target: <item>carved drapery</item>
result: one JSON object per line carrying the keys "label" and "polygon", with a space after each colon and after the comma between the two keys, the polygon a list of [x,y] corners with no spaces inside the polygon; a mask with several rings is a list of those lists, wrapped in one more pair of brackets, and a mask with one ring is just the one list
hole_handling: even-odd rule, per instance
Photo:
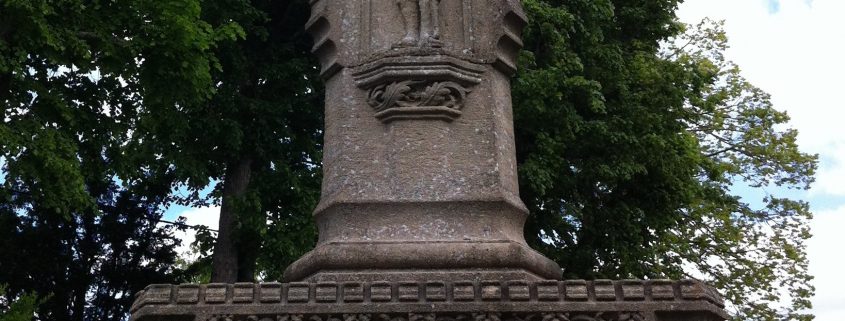
{"label": "carved drapery", "polygon": [[400,46],[424,46],[439,47],[443,44],[440,41],[440,0],[396,0],[402,16],[405,34],[401,42],[396,45]]}
{"label": "carved drapery", "polygon": [[[323,77],[330,78],[343,68],[352,68],[394,53],[396,49],[420,49],[414,55],[448,55],[466,60],[489,64],[505,74],[512,74],[515,70],[515,58],[521,45],[520,34],[527,23],[526,17],[517,0],[495,0],[491,2],[500,9],[491,16],[489,12],[479,12],[475,7],[479,0],[312,0],[312,14],[305,28],[314,38],[313,52],[320,58]],[[486,15],[480,20],[479,15]]]}

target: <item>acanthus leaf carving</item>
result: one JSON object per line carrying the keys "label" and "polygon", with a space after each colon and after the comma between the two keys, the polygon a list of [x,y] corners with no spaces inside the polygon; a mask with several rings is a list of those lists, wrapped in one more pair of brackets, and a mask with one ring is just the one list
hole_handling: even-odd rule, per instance
{"label": "acanthus leaf carving", "polygon": [[571,316],[571,321],[614,321],[616,320],[610,319],[609,320],[603,312],[597,312],[595,313],[587,313],[575,314]]}
{"label": "acanthus leaf carving", "polygon": [[482,65],[448,56],[421,57],[385,57],[372,63],[357,67],[352,75],[358,87],[366,91],[366,101],[376,112],[375,117],[385,123],[400,119],[436,119],[451,121],[461,115],[472,86],[481,83],[484,70]]}
{"label": "acanthus leaf carving", "polygon": [[618,319],[618,321],[644,321],[645,317],[640,313],[636,312],[632,312],[628,313],[621,313]]}
{"label": "acanthus leaf carving", "polygon": [[378,316],[378,320],[381,321],[406,321],[408,320],[407,316],[403,315],[395,315],[383,314],[379,314]]}
{"label": "acanthus leaf carving", "polygon": [[455,313],[453,314],[437,314],[436,316],[436,320],[439,321],[467,321],[469,320],[471,316],[465,313]]}
{"label": "acanthus leaf carving", "polygon": [[215,315],[208,318],[208,321],[233,321],[233,315]]}
{"label": "acanthus leaf carving", "polygon": [[570,313],[562,313],[554,312],[552,313],[544,313],[543,312],[541,321],[570,321],[569,314]]}
{"label": "acanthus leaf carving", "polygon": [[505,321],[545,321],[541,318],[544,316],[538,313],[513,313],[508,315],[508,318],[505,319]]}
{"label": "acanthus leaf carving", "polygon": [[369,314],[344,314],[342,320],[345,321],[370,321],[371,319],[371,315]]}
{"label": "acanthus leaf carving", "polygon": [[368,98],[368,103],[378,112],[391,108],[406,108],[426,106],[440,106],[460,110],[466,96],[470,90],[455,82],[447,81],[441,82],[433,81],[411,80],[404,80],[386,84],[381,84],[371,89]]}
{"label": "acanthus leaf carving", "polygon": [[283,315],[278,315],[276,319],[278,321],[303,321],[305,317],[301,314],[281,314]]}
{"label": "acanthus leaf carving", "polygon": [[482,312],[478,313],[473,313],[473,320],[476,321],[501,321],[501,315],[500,313],[492,312]]}
{"label": "acanthus leaf carving", "polygon": [[411,321],[436,321],[436,315],[433,313],[410,313],[408,320]]}

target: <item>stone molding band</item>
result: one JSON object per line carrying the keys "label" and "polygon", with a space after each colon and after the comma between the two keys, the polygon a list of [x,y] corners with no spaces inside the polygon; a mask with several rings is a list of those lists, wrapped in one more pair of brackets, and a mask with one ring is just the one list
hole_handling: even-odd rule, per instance
{"label": "stone molding band", "polygon": [[[725,317],[723,299],[714,289],[697,280],[618,280],[568,280],[564,281],[499,281],[415,282],[322,282],[209,284],[151,285],[138,293],[132,309],[133,320],[140,321],[146,316],[152,317],[174,313],[193,315],[204,320],[217,316],[216,321],[257,320],[267,317],[274,321],[293,315],[315,315],[325,321],[336,317],[343,321],[349,321],[343,315],[367,314],[372,319],[359,321],[377,321],[380,314],[436,313],[445,315],[449,313],[478,312],[512,313],[505,318],[498,314],[499,320],[492,319],[487,321],[517,320],[525,321],[610,320],[649,320],[654,313],[705,313],[714,317]],[[302,321],[319,321],[308,317]],[[433,321],[447,320],[436,316]],[[465,321],[478,321],[473,316]],[[643,318],[632,316],[642,312]],[[463,321],[458,318],[448,321]]]}
{"label": "stone molding band", "polygon": [[208,317],[200,317],[201,321],[643,321],[649,319],[640,312],[556,312],[532,313],[472,312],[474,313],[414,313],[370,314],[262,314],[244,315],[214,314]]}
{"label": "stone molding band", "polygon": [[[481,240],[479,241],[455,241],[447,243],[450,251],[444,251],[444,243],[432,241],[422,242],[395,241],[369,242],[329,242],[321,244],[298,261],[288,266],[284,274],[286,280],[295,281],[304,280],[322,271],[343,270],[370,270],[374,265],[384,270],[403,271],[447,270],[474,269],[481,266],[491,269],[521,269],[545,279],[561,279],[560,270],[558,266],[525,244],[510,240]],[[376,258],[371,253],[380,253]],[[497,253],[491,256],[487,253]],[[412,256],[405,255],[413,252]]]}

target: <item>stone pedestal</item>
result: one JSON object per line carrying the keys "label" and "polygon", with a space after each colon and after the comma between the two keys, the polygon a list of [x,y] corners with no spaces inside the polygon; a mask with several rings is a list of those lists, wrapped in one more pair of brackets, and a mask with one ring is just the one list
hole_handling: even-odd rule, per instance
{"label": "stone pedestal", "polygon": [[132,320],[259,321],[602,321],[725,320],[721,298],[712,289],[696,281],[558,281],[562,273],[558,265],[527,246],[522,233],[527,210],[519,198],[510,93],[510,76],[515,72],[521,32],[527,21],[518,0],[312,0],[312,16],[306,28],[315,38],[314,52],[319,58],[326,85],[326,118],[321,201],[314,213],[320,236],[316,248],[286,269],[283,283],[184,285],[152,285],[138,295],[132,311]]}

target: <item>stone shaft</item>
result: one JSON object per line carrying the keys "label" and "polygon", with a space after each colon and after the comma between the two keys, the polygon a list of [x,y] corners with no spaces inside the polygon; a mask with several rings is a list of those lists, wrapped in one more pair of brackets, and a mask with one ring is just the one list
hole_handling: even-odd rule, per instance
{"label": "stone shaft", "polygon": [[314,52],[319,58],[326,83],[324,170],[321,199],[315,213],[320,235],[317,247],[286,270],[285,281],[392,278],[407,279],[426,273],[451,273],[456,278],[531,279],[559,279],[560,267],[525,245],[523,226],[527,211],[519,197],[514,142],[510,82],[521,41],[518,36],[527,22],[518,0],[317,0],[312,3],[312,16],[306,28],[315,38]]}

